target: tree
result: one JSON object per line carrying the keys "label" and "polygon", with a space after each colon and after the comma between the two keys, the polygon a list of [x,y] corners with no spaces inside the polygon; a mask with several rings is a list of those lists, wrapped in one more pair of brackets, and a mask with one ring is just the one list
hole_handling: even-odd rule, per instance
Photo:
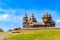
{"label": "tree", "polygon": [[2,28],[0,28],[0,32],[4,32]]}
{"label": "tree", "polygon": [[9,30],[7,31],[9,32],[13,30],[11,29]]}

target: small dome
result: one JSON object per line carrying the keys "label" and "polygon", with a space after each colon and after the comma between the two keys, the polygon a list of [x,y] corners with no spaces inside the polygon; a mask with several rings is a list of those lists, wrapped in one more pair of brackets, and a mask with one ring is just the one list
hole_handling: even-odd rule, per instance
{"label": "small dome", "polygon": [[47,11],[46,14],[43,15],[43,17],[51,17],[51,13],[50,15]]}

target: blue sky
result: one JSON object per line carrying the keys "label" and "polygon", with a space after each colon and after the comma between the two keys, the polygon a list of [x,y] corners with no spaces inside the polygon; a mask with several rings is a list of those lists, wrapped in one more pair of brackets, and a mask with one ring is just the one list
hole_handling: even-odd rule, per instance
{"label": "blue sky", "polygon": [[60,27],[60,1],[58,0],[0,0],[0,28],[4,29],[5,31],[11,29],[15,28],[16,27],[22,27],[22,18],[24,14],[25,10],[28,16],[30,16],[30,13],[34,13],[35,16],[38,21],[41,22],[43,20],[41,19],[43,14],[47,12],[51,13],[52,17],[54,18],[52,18],[56,23],[56,27]]}

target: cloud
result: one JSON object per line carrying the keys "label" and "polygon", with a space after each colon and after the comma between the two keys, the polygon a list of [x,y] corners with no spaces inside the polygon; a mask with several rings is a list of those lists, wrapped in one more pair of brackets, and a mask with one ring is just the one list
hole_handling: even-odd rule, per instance
{"label": "cloud", "polygon": [[56,23],[59,23],[60,21],[60,20],[57,20]]}
{"label": "cloud", "polygon": [[0,20],[6,20],[8,18],[8,14],[2,14],[4,15],[0,15]]}

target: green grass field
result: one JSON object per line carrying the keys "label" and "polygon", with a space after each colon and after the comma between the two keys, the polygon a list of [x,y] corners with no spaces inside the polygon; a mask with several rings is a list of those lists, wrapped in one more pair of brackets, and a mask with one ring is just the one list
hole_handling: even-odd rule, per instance
{"label": "green grass field", "polygon": [[48,30],[50,29],[46,29],[44,30],[21,30],[21,32],[19,33],[15,33],[11,34],[4,39],[5,40],[60,40],[60,29],[54,29]]}

